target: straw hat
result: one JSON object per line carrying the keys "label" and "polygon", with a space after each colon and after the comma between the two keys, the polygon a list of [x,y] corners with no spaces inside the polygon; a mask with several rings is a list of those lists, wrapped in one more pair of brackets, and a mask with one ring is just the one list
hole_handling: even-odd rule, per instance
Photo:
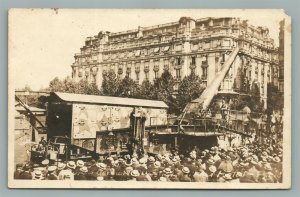
{"label": "straw hat", "polygon": [[145,164],[147,161],[147,159],[145,158],[141,158],[139,161],[140,164]]}
{"label": "straw hat", "polygon": [[66,164],[62,163],[58,163],[58,165],[57,169],[60,170],[64,169],[66,166]]}
{"label": "straw hat", "polygon": [[213,173],[217,171],[215,170],[217,170],[215,166],[210,166],[209,169],[210,172]]}
{"label": "straw hat", "polygon": [[86,166],[84,166],[80,168],[80,171],[85,173],[89,171],[88,170]]}
{"label": "straw hat", "polygon": [[281,161],[281,159],[277,156],[276,156],[273,161],[276,163],[282,162]]}
{"label": "straw hat", "polygon": [[58,168],[55,166],[49,166],[48,168],[48,172],[53,172]]}
{"label": "straw hat", "polygon": [[107,165],[103,163],[96,163],[96,166],[101,169],[105,169]]}
{"label": "straw hat", "polygon": [[138,163],[137,157],[136,159],[135,157],[131,159],[132,163]]}
{"label": "straw hat", "polygon": [[74,161],[69,161],[67,164],[68,169],[69,168],[74,169],[76,168],[76,165]]}
{"label": "straw hat", "polygon": [[152,156],[151,155],[148,159],[149,162],[155,162],[155,158]]}
{"label": "straw hat", "polygon": [[163,173],[167,174],[171,174],[172,172],[173,171],[169,168],[165,168],[163,171]]}
{"label": "straw hat", "polygon": [[41,164],[44,165],[48,165],[49,164],[49,160],[48,159],[44,159],[46,160],[43,160]]}
{"label": "straw hat", "polygon": [[186,174],[190,173],[190,171],[188,167],[183,167],[182,170],[182,172]]}
{"label": "straw hat", "polygon": [[39,180],[43,179],[43,175],[41,171],[37,170],[38,171],[34,171],[34,178],[38,180]]}
{"label": "straw hat", "polygon": [[155,167],[160,167],[161,165],[162,164],[158,161],[154,162],[154,164]]}
{"label": "straw hat", "polygon": [[130,174],[132,177],[136,177],[140,175],[141,174],[137,171],[139,170],[132,170]]}
{"label": "straw hat", "polygon": [[214,160],[212,159],[208,159],[207,162],[207,164],[212,164],[210,165],[214,164]]}
{"label": "straw hat", "polygon": [[79,167],[83,167],[84,166],[84,162],[82,160],[78,160],[76,163],[77,166]]}
{"label": "straw hat", "polygon": [[230,173],[227,173],[222,177],[226,180],[231,180],[232,178]]}

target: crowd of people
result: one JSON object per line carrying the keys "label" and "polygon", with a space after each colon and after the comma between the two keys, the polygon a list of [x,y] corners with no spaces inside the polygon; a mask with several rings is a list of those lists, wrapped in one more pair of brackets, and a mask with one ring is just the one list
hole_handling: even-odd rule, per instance
{"label": "crowd of people", "polygon": [[153,155],[144,154],[140,156],[136,154],[120,156],[111,156],[101,157],[97,160],[84,161],[80,160],[54,163],[46,159],[39,164],[33,163],[17,164],[14,179],[53,180],[87,180],[110,181],[151,181],[174,182],[230,182],[253,183],[273,183],[282,182],[282,146],[279,145],[273,146],[251,144],[232,148],[224,149],[215,146],[209,149],[201,150],[193,150],[186,155],[180,154],[177,152]]}

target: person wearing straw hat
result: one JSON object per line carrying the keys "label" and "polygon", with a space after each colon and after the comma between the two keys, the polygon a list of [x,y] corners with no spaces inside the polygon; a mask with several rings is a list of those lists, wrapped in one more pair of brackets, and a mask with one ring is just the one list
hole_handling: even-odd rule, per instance
{"label": "person wearing straw hat", "polygon": [[129,181],[137,181],[137,177],[141,175],[140,174],[138,170],[132,170],[130,173],[131,180],[130,178]]}
{"label": "person wearing straw hat", "polygon": [[85,165],[84,161],[80,160],[77,160],[76,162],[76,166],[74,170],[74,172],[75,174],[80,172],[80,169]]}
{"label": "person wearing straw hat", "polygon": [[180,177],[179,176],[179,181],[182,182],[191,182],[192,181],[190,177],[189,178],[190,169],[187,167],[183,167],[182,169],[182,173]]}
{"label": "person wearing straw hat", "polygon": [[131,160],[132,164],[131,166],[135,169],[137,169],[140,165],[139,160],[138,162],[137,158],[133,157]]}
{"label": "person wearing straw hat", "polygon": [[58,176],[56,174],[57,167],[55,166],[50,166],[49,165],[48,170],[47,180],[58,180]]}
{"label": "person wearing straw hat", "polygon": [[50,162],[48,159],[46,159],[42,161],[41,164],[42,165],[38,168],[41,172],[42,170],[43,175],[46,176],[48,171],[48,167]]}
{"label": "person wearing straw hat", "polygon": [[44,180],[44,177],[42,172],[38,170],[36,171],[34,171],[33,174],[34,174],[32,178],[34,180]]}
{"label": "person wearing straw hat", "polygon": [[172,168],[167,168],[169,167],[165,168],[162,172],[162,175],[161,176],[166,178],[168,180],[166,181],[171,181],[170,178],[170,177],[173,173],[171,169]]}
{"label": "person wearing straw hat", "polygon": [[98,178],[100,176],[106,178],[106,177],[108,173],[107,169],[107,165],[103,163],[97,163],[96,166],[98,167],[97,176]]}
{"label": "person wearing straw hat", "polygon": [[66,166],[66,167],[72,171],[73,173],[76,167],[76,163],[73,161],[69,161]]}
{"label": "person wearing straw hat", "polygon": [[227,182],[231,182],[232,180],[232,178],[231,173],[226,173],[223,175],[223,179],[225,183]]}
{"label": "person wearing straw hat", "polygon": [[61,171],[61,170],[65,169],[66,166],[67,165],[61,162],[60,161],[57,165],[57,171],[56,169],[58,175]]}
{"label": "person wearing straw hat", "polygon": [[79,171],[79,172],[74,175],[74,180],[87,180],[87,175],[86,177],[88,170],[88,168],[86,166],[82,166]]}

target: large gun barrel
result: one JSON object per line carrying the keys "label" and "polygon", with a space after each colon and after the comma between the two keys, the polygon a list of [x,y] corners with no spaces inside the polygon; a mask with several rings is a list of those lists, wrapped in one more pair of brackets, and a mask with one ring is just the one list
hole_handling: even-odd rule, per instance
{"label": "large gun barrel", "polygon": [[216,76],[213,81],[209,84],[207,86],[200,96],[200,97],[188,103],[184,109],[180,119],[180,124],[184,118],[185,118],[187,114],[194,113],[198,113],[199,111],[203,111],[207,110],[215,95],[217,94],[219,86],[225,77],[236,57],[239,51],[239,47],[236,47],[232,52],[227,60],[224,64],[220,72],[216,74]]}

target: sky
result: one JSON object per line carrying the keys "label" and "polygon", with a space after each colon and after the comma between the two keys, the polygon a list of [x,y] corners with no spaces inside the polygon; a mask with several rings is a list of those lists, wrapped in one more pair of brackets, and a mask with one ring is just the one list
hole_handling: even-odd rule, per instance
{"label": "sky", "polygon": [[136,10],[132,9],[128,10],[121,9],[115,10],[111,10],[76,9],[12,9],[9,14],[9,65],[10,79],[13,83],[14,88],[22,88],[28,85],[35,91],[48,86],[49,82],[55,77],[64,78],[71,75],[71,65],[74,61],[74,54],[80,52],[80,49],[84,44],[86,37],[97,35],[101,31],[108,31],[112,32],[125,31],[131,29],[135,29],[139,26],[144,27],[178,21],[180,17],[185,16],[191,17],[195,19],[206,17],[239,17],[243,20],[248,20],[250,24],[257,26],[265,26],[269,28],[271,36],[275,41],[278,46],[279,21],[283,19],[283,11],[279,10],[178,10],[174,9],[170,10],[151,9]]}

